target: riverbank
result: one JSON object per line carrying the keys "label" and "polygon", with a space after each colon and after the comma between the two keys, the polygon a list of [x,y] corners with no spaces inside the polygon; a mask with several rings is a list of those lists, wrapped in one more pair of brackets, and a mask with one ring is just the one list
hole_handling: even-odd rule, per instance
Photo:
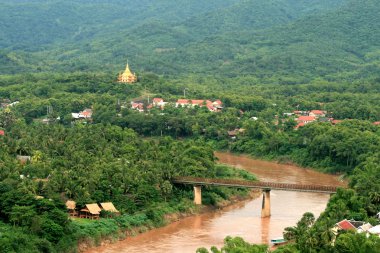
{"label": "riverbank", "polygon": [[[171,253],[181,252],[186,253],[194,253],[199,246],[209,248],[214,245],[219,247],[223,247],[223,240],[228,236],[240,236],[250,243],[269,244],[270,239],[281,236],[285,227],[294,226],[305,212],[311,212],[317,217],[324,211],[330,195],[326,194],[282,191],[271,191],[271,217],[263,219],[261,215],[262,199],[258,198],[246,201],[237,201],[235,205],[230,206],[206,213],[178,219],[167,226],[153,229],[147,232],[132,237],[128,237],[124,240],[111,245],[91,249],[88,253],[137,253],[141,252],[158,253],[164,252]],[[261,180],[271,182],[271,181],[301,184],[312,184],[335,185],[340,184],[338,177],[299,167],[252,159],[246,156],[239,156],[229,153],[217,153],[220,162],[236,168],[243,169],[255,175]],[[202,191],[202,196],[207,195],[206,191]]]}
{"label": "riverbank", "polygon": [[296,161],[290,157],[285,155],[281,155],[275,156],[277,155],[273,155],[267,156],[269,155],[259,156],[247,153],[236,152],[229,149],[216,149],[218,150],[214,152],[217,153],[227,153],[232,154],[236,156],[248,157],[254,160],[257,160],[271,162],[280,164],[284,165],[288,165],[305,168],[306,169],[310,169],[318,171],[324,173],[328,173],[317,167],[312,167],[306,166],[301,163]]}
{"label": "riverbank", "polygon": [[344,163],[340,163],[336,162],[338,159],[334,157],[314,157],[310,150],[304,146],[300,147],[286,148],[289,150],[279,152],[275,150],[268,150],[264,151],[268,145],[267,143],[263,143],[259,140],[250,143],[249,138],[241,136],[241,138],[233,141],[229,141],[227,145],[220,146],[218,142],[214,141],[210,141],[208,142],[213,148],[219,152],[229,152],[238,155],[248,156],[253,159],[269,161],[289,165],[312,169],[323,173],[336,174],[350,173],[354,167]]}
{"label": "riverbank", "polygon": [[329,174],[321,172],[315,169],[300,167],[296,165],[287,163],[286,164],[278,162],[252,158],[251,156],[244,154],[237,154],[229,152],[223,152],[217,151],[213,154],[218,158],[218,163],[223,164],[227,164],[236,168],[245,170],[254,174],[262,181],[289,183],[300,183],[300,181],[304,184],[313,184],[336,185],[344,187],[348,184],[343,180],[339,174]]}
{"label": "riverbank", "polygon": [[173,213],[169,213],[164,215],[164,221],[162,226],[150,226],[149,224],[145,225],[118,231],[114,234],[110,236],[105,236],[98,238],[97,237],[85,238],[78,242],[78,251],[83,252],[90,253],[98,249],[100,250],[110,245],[119,241],[122,241],[130,237],[133,237],[146,232],[155,230],[173,223],[184,219],[189,217],[211,213],[219,212],[228,209],[233,209],[235,205],[240,205],[245,202],[250,201],[260,196],[261,191],[257,190],[252,190],[246,195],[237,195],[231,196],[228,200],[224,200],[219,202],[212,206],[208,205],[199,206],[193,205],[194,207],[182,212]]}

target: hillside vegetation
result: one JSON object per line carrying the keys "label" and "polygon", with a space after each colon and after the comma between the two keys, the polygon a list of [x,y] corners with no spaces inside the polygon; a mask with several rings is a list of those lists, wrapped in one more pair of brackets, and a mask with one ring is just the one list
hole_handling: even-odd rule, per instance
{"label": "hillside vegetation", "polygon": [[379,18],[380,6],[373,0],[298,1],[282,0],[260,1],[256,0],[240,1],[214,1],[210,3],[201,3],[193,1],[181,1],[173,4],[169,1],[113,1],[105,5],[100,2],[88,1],[76,2],[52,1],[41,3],[41,1],[3,3],[1,19],[2,29],[0,59],[2,66],[0,73],[14,73],[22,71],[102,71],[115,73],[121,69],[128,58],[136,67],[136,72],[149,71],[159,74],[186,75],[193,73],[231,77],[245,75],[254,76],[263,82],[276,83],[306,83],[317,78],[323,78],[327,80],[351,80],[378,77],[380,52],[379,47]]}
{"label": "hillside vegetation", "polygon": [[[184,176],[255,179],[254,175],[217,164],[213,151],[224,150],[310,167],[329,173],[341,173],[350,178],[349,189],[341,189],[331,199],[326,210],[317,220],[307,213],[296,226],[285,229],[287,238],[295,242],[275,252],[378,252],[379,238],[347,233],[332,236],[329,229],[340,220],[353,218],[379,224],[375,216],[380,210],[380,22],[380,5],[374,0],[216,0],[210,1],[174,0],[68,0],[0,0],[0,252],[77,252],[78,242],[89,241],[99,245],[101,239],[120,239],[126,230],[141,231],[164,225],[169,214],[182,215],[197,212],[198,208],[192,203],[192,187],[172,184],[173,177]],[[102,212],[100,221],[69,220],[65,203],[69,199],[76,201],[79,211],[88,203],[113,202],[122,215],[117,217]],[[202,188],[203,204],[217,206],[234,196],[247,197],[248,189],[216,188],[211,186]],[[227,238],[224,250],[267,252],[267,246],[250,245],[239,238]],[[118,72],[125,67],[128,58],[133,73],[137,71],[138,83],[129,84],[116,82]],[[197,100],[196,105],[175,106],[179,99]],[[300,118],[312,113],[316,116],[311,121]],[[151,104],[161,99],[166,102],[159,105]],[[366,242],[367,248],[359,249]]]}

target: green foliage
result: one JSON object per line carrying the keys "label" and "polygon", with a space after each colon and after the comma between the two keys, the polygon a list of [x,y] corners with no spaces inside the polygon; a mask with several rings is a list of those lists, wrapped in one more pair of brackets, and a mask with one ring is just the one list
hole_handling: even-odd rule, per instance
{"label": "green foliage", "polygon": [[347,252],[370,253],[375,253],[379,251],[380,244],[380,240],[378,236],[372,235],[371,235],[368,239],[364,233],[360,234],[354,233],[345,233],[338,236],[335,243],[335,250],[334,252],[340,253]]}
{"label": "green foliage", "polygon": [[308,249],[316,249],[317,247],[317,242],[314,237],[314,235],[311,229],[311,228],[315,221],[315,216],[311,213],[305,213],[301,219],[297,224],[297,226],[293,227],[289,227],[285,228],[284,237],[286,240],[290,241],[294,240],[297,245],[298,245],[298,249],[302,252],[307,252]]}
{"label": "green foliage", "polygon": [[[371,236],[367,237],[365,233],[360,234],[356,233],[341,231],[336,235],[331,229],[338,222],[344,219],[352,219],[369,222],[373,225],[377,225],[379,220],[374,217],[380,208],[380,205],[376,196],[380,177],[379,178],[378,154],[374,154],[367,157],[367,159],[355,168],[354,172],[350,178],[350,185],[352,189],[339,189],[337,193],[332,196],[325,211],[321,215],[316,222],[305,222],[305,216],[298,222],[296,227],[290,227],[285,229],[284,236],[290,240],[294,240],[294,246],[301,252],[378,252],[379,242],[378,236]],[[307,225],[302,224],[313,224],[313,226]]]}
{"label": "green foliage", "polygon": [[[191,187],[171,185],[170,179],[178,175],[188,176],[255,179],[251,174],[214,164],[213,147],[286,162],[293,162],[331,172],[352,174],[349,190],[340,190],[331,199],[326,210],[316,222],[308,213],[295,227],[287,229],[287,237],[296,240],[294,244],[280,248],[276,252],[311,252],[321,250],[325,252],[372,252],[379,244],[375,238],[366,239],[361,235],[342,234],[337,237],[337,247],[332,247],[331,226],[344,217],[374,221],[372,216],[380,210],[379,163],[380,129],[372,123],[380,120],[379,71],[379,4],[374,0],[333,0],[329,1],[255,0],[176,1],[158,0],[131,1],[111,0],[106,4],[101,1],[18,1],[0,2],[0,100],[21,101],[17,105],[0,110],[0,129],[5,131],[5,136],[0,136],[0,252],[65,252],[80,239],[91,237],[98,242],[102,236],[117,236],[119,229],[160,226],[165,223],[166,214],[193,210]],[[206,108],[177,108],[169,105],[162,111],[154,108],[139,114],[129,109],[130,100],[142,100],[146,106],[152,95],[173,103],[185,92],[193,99],[221,99],[225,105],[220,113],[209,113]],[[113,201],[123,214],[112,219],[86,222],[68,220],[62,197],[76,200],[78,207],[91,202]],[[297,110],[324,109],[335,119],[348,119],[337,125],[314,123],[294,131],[295,120],[283,114]],[[233,195],[246,195],[246,190],[205,187],[203,199],[205,203],[217,205]],[[240,238],[227,238],[222,252],[266,252],[266,246],[249,245]],[[138,74],[139,82],[133,85],[116,84],[116,73],[121,70],[128,57]],[[72,122],[71,113],[81,111],[86,108],[94,109],[92,121]],[[18,163],[16,155],[32,156],[26,164]],[[228,131],[242,129],[235,139],[228,137]],[[41,124],[45,118],[50,125]]]}
{"label": "green foliage", "polygon": [[216,177],[221,178],[235,178],[237,179],[242,178],[246,180],[252,181],[256,181],[257,179],[254,175],[250,173],[245,170],[237,169],[221,164],[219,164],[215,166],[216,173]]}
{"label": "green foliage", "polygon": [[[199,140],[178,141],[168,137],[144,140],[131,130],[112,125],[94,124],[65,126],[60,124],[45,125],[36,123],[27,125],[21,121],[17,121],[7,128],[7,133],[2,139],[6,145],[0,146],[5,163],[1,163],[0,193],[0,217],[7,223],[11,224],[17,229],[29,231],[34,239],[28,244],[29,250],[44,248],[48,251],[66,251],[65,247],[71,248],[77,241],[86,238],[94,238],[95,242],[106,236],[117,237],[121,229],[131,229],[135,227],[151,228],[164,225],[167,221],[165,215],[173,213],[190,212],[194,209],[191,187],[172,185],[171,180],[173,176],[186,176],[215,177],[217,173],[214,162],[213,149],[203,141]],[[70,222],[62,197],[76,200],[79,210],[85,204],[112,201],[123,215],[110,219],[91,222]],[[203,194],[215,205],[233,195],[245,195],[248,191],[239,189],[206,189]],[[32,155],[32,159],[24,164],[16,163],[16,154],[21,153]],[[251,175],[228,169],[230,177],[253,179]],[[4,248],[25,236],[19,236],[8,242],[4,242]],[[18,247],[15,251],[22,252]]]}
{"label": "green foliage", "polygon": [[113,0],[106,4],[98,2],[63,3],[59,1],[10,2],[1,4],[1,19],[3,35],[0,44],[2,48],[0,60],[3,66],[0,73],[17,73],[24,70],[37,72],[54,70],[65,71],[95,71],[104,70],[109,73],[117,73],[125,63],[126,58],[131,58],[140,71],[152,72],[171,75],[199,73],[212,76],[216,73],[229,77],[249,75],[248,82],[253,83],[261,82],[288,85],[324,80],[337,80],[374,79],[378,78],[379,58],[378,16],[379,8],[375,0],[294,1],[290,0],[260,1],[256,0],[242,1],[214,1],[210,3],[200,3],[193,1],[183,1],[175,5],[166,0],[154,1],[130,1],[126,4],[117,0]]}
{"label": "green foliage", "polygon": [[[215,247],[214,246],[211,248],[211,252],[214,253],[264,253],[268,252],[268,246],[266,245],[258,245],[252,244],[245,242],[242,238],[238,237],[233,238],[231,237],[226,237],[224,241],[224,246],[219,250]],[[200,248],[195,252],[200,253],[206,253],[210,252],[206,249],[204,248]]]}
{"label": "green foliage", "polygon": [[9,252],[14,253],[18,252],[25,253],[29,252],[33,253],[42,252],[55,252],[50,242],[44,239],[39,239],[36,235],[28,233],[25,230],[5,224],[0,221],[0,231],[1,235],[0,240],[0,252]]}
{"label": "green foliage", "polygon": [[364,206],[367,211],[370,215],[376,214],[380,205],[380,185],[377,183],[380,178],[380,153],[376,153],[378,154],[374,154],[356,168],[350,182],[350,185],[365,202]]}

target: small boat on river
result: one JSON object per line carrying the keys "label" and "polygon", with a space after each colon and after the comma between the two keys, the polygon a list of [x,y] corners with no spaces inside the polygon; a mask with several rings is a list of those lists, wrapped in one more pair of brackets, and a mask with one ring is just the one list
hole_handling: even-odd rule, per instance
{"label": "small boat on river", "polygon": [[287,242],[283,237],[277,237],[279,238],[275,238],[271,239],[271,243],[274,245],[279,245],[283,244]]}

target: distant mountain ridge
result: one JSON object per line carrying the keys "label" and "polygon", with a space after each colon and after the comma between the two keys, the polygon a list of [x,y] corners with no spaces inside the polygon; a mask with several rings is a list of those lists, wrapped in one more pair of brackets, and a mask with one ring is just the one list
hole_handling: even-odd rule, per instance
{"label": "distant mountain ridge", "polygon": [[113,32],[132,28],[147,22],[153,22],[157,20],[169,20],[172,22],[184,20],[191,15],[198,15],[211,10],[228,6],[237,0],[216,0],[203,2],[180,0],[175,1],[167,0],[115,0],[101,1],[97,0],[93,1],[87,0],[76,1],[72,0],[52,0],[48,1],[40,0],[27,1],[19,0],[17,1],[0,1],[0,47],[3,48],[29,50],[39,50],[44,46],[61,41],[68,42],[77,42],[83,39],[90,39],[95,35],[99,34],[103,36],[107,34],[110,29]]}
{"label": "distant mountain ridge", "polygon": [[[338,78],[343,74],[353,79],[375,75],[379,69],[380,49],[379,13],[380,7],[375,0],[313,0],[309,1],[283,0],[242,0],[216,1],[204,3],[183,0],[174,2],[168,0],[122,1],[112,0],[109,5],[91,1],[84,1],[80,4],[68,4],[71,2],[51,1],[65,8],[62,12],[69,13],[73,9],[82,10],[87,3],[87,11],[82,14],[81,24],[85,24],[82,30],[75,30],[70,26],[62,32],[67,35],[48,42],[42,47],[37,47],[25,57],[30,57],[30,64],[24,68],[34,72],[36,69],[66,71],[80,70],[85,71],[95,71],[100,69],[112,72],[118,71],[129,57],[138,71],[150,71],[160,74],[171,74],[176,75],[198,73],[229,76],[250,75],[276,82],[281,77],[284,82],[294,83],[303,82],[320,77],[328,79]],[[104,14],[92,21],[93,9]],[[2,46],[6,50],[2,53],[6,56],[12,46]],[[28,52],[28,48],[19,47],[21,52]],[[5,71],[0,68],[0,73],[9,72],[10,67]],[[124,6],[116,11],[115,7],[120,6],[123,2]],[[105,6],[100,11],[98,6]],[[4,45],[0,38],[0,45]]]}

